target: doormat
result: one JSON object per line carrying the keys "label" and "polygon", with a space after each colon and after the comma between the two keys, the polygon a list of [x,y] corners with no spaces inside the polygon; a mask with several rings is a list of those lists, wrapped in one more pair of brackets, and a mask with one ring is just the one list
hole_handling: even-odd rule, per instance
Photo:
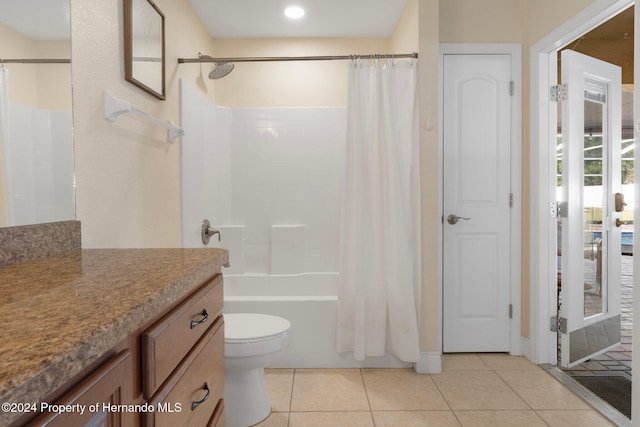
{"label": "doormat", "polygon": [[628,418],[631,419],[631,388],[632,382],[626,376],[608,376],[595,375],[591,376],[570,376],[575,380],[601,399],[605,401]]}

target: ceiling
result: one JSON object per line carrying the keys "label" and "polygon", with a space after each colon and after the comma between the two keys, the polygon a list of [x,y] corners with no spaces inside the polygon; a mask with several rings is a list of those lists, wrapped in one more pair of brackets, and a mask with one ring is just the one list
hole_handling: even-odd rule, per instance
{"label": "ceiling", "polygon": [[[281,38],[294,37],[298,38],[315,37],[389,37],[392,33],[405,5],[405,0],[210,0],[189,0],[213,38]],[[0,23],[7,25],[25,36],[35,40],[60,40],[69,39],[69,25],[70,19],[69,0],[0,0]],[[286,18],[283,12],[285,7],[293,4],[303,7],[306,13],[304,17],[296,21]]]}
{"label": "ceiling", "polygon": [[[311,37],[315,38],[338,37],[389,37],[392,33],[405,5],[407,0],[196,0],[189,0],[213,38],[264,38]],[[284,16],[284,8],[291,5],[297,5],[305,9],[305,16],[298,20],[290,20]]]}
{"label": "ceiling", "polygon": [[0,0],[0,23],[8,26],[23,35],[33,40],[70,40],[70,11],[69,0]]}
{"label": "ceiling", "polygon": [[[570,49],[598,59],[618,65],[622,68],[622,84],[633,84],[634,40],[634,7],[631,7],[574,41],[570,43],[561,50]],[[560,61],[560,55],[558,55],[558,61]]]}
{"label": "ceiling", "polygon": [[[622,110],[623,138],[629,137],[633,127],[633,85],[634,63],[634,7],[631,7],[565,46],[562,50],[570,49],[607,62],[615,64],[621,67],[623,88],[622,97]],[[587,109],[585,113],[585,127],[600,132],[602,121],[601,115]],[[561,81],[561,55],[559,51],[558,56],[558,81]]]}

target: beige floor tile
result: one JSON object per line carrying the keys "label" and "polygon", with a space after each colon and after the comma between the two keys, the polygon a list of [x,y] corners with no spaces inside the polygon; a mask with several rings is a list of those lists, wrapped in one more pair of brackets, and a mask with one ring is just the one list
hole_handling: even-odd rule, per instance
{"label": "beige floor tile", "polygon": [[558,381],[542,369],[536,370],[499,370],[495,372],[533,409],[590,409],[589,405],[565,387]]}
{"label": "beige floor tile", "polygon": [[356,369],[296,369],[294,377],[291,411],[369,411],[369,406],[360,370]]}
{"label": "beige floor tile", "polygon": [[451,411],[374,411],[373,415],[376,427],[458,427],[461,425]]}
{"label": "beige floor tile", "polygon": [[364,412],[293,412],[290,414],[289,427],[374,427],[373,420],[370,411]]}
{"label": "beige floor tile", "polygon": [[532,410],[509,410],[505,411],[455,411],[455,414],[463,427],[511,427],[515,426],[520,427],[545,427],[547,424]]}
{"label": "beige floor tile", "polygon": [[444,354],[442,357],[442,372],[464,370],[490,370],[489,366],[476,354]]}
{"label": "beige floor tile", "polygon": [[496,410],[529,409],[525,402],[493,371],[458,371],[432,375],[433,380],[449,405],[454,410]]}
{"label": "beige floor tile", "polygon": [[272,412],[268,418],[261,422],[255,425],[255,427],[287,427],[289,420],[289,413],[285,412]]}
{"label": "beige floor tile", "polygon": [[595,410],[538,410],[537,412],[539,416],[547,422],[550,427],[573,427],[577,426],[584,427],[607,427],[615,425]]}
{"label": "beige floor tile", "polygon": [[537,365],[531,362],[524,357],[520,356],[512,356],[508,354],[496,353],[478,354],[478,356],[491,368],[495,370],[502,369],[500,370],[509,369],[540,369]]}
{"label": "beige floor tile", "polygon": [[272,411],[281,412],[288,412],[290,408],[291,398],[293,385],[294,369],[266,369],[265,374],[269,398],[271,405]]}
{"label": "beige floor tile", "polygon": [[370,405],[372,410],[449,410],[448,406],[429,375],[415,373],[412,369],[363,369],[362,373]]}

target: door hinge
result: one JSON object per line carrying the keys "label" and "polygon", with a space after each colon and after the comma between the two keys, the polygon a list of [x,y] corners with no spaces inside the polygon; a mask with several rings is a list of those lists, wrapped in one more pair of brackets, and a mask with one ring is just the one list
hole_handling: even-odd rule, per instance
{"label": "door hinge", "polygon": [[515,91],[515,85],[514,81],[510,81],[509,90],[510,97],[511,96],[513,96]]}
{"label": "door hinge", "polygon": [[553,332],[558,332],[566,334],[567,332],[567,319],[562,317],[554,316],[553,315],[550,319],[550,330]]}
{"label": "door hinge", "polygon": [[509,196],[509,207],[512,208],[513,206],[514,201],[514,197],[513,193],[510,193]]}
{"label": "door hinge", "polygon": [[509,304],[509,318],[512,319],[513,317],[513,304]]}
{"label": "door hinge", "polygon": [[550,203],[550,217],[554,218],[563,217],[567,217],[567,202],[559,202],[555,201]]}
{"label": "door hinge", "polygon": [[563,101],[568,99],[568,88],[567,84],[561,84],[559,85],[554,85],[550,87],[550,100],[554,102]]}

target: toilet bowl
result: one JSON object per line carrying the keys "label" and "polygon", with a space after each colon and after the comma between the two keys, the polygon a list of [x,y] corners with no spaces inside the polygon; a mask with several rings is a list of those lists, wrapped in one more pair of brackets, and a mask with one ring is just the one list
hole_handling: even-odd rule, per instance
{"label": "toilet bowl", "polygon": [[291,323],[283,318],[271,315],[251,313],[230,313],[224,314],[225,326],[225,381],[224,394],[226,427],[247,427],[258,423],[268,417],[271,411],[264,372],[264,368],[278,360],[289,344]]}

